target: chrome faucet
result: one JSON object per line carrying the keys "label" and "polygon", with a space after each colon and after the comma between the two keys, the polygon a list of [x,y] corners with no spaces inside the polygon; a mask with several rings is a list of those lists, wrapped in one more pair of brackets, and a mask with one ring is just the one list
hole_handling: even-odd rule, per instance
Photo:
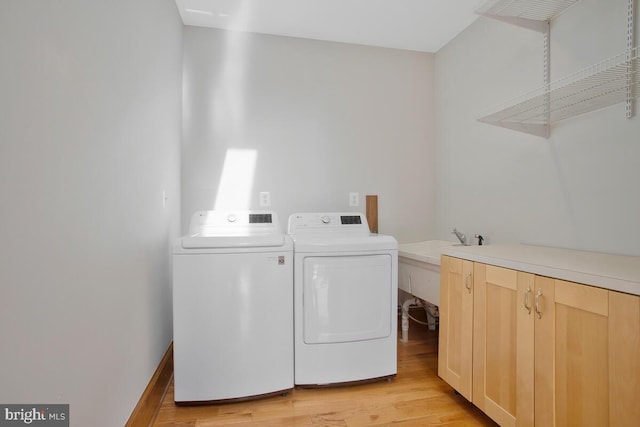
{"label": "chrome faucet", "polygon": [[465,234],[459,232],[455,227],[452,232],[453,235],[454,233],[462,245],[466,246],[467,245],[466,238]]}

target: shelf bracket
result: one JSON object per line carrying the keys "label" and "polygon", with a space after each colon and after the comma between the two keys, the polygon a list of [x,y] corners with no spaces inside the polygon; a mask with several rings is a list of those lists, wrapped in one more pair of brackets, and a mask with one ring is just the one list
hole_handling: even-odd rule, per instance
{"label": "shelf bracket", "polygon": [[634,24],[635,6],[634,8],[635,0],[628,0],[627,15],[627,89],[626,112],[626,117],[630,118],[634,117],[634,100],[636,97],[634,91],[635,83],[633,78],[636,78],[634,69],[635,65],[635,61],[632,61],[632,51],[635,39]]}
{"label": "shelf bracket", "polygon": [[546,28],[543,34],[543,78],[545,87],[544,110],[546,133],[543,135],[547,140],[550,136],[551,111],[550,109],[550,21],[548,20],[544,22]]}

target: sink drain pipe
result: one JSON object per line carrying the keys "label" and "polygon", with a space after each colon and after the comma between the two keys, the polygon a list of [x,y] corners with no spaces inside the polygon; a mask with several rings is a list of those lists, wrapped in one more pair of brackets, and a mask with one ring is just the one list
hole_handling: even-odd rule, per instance
{"label": "sink drain pipe", "polygon": [[[401,329],[402,333],[401,342],[408,342],[409,319],[410,319],[420,324],[428,326],[429,330],[436,330],[436,323],[439,316],[438,307],[428,302],[416,297],[405,300],[401,307]],[[425,310],[427,319],[426,323],[417,319],[416,319],[409,314],[409,310],[412,308],[418,308],[421,307]]]}

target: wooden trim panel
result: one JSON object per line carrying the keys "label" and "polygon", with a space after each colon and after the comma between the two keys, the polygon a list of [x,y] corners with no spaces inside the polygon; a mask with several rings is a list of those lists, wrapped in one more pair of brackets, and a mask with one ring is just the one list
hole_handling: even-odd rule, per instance
{"label": "wooden trim panel", "polygon": [[159,410],[168,387],[171,381],[173,374],[173,341],[169,346],[158,367],[149,382],[126,424],[126,427],[151,426]]}
{"label": "wooden trim panel", "polygon": [[378,233],[378,195],[366,195],[366,214],[367,220],[371,233]]}

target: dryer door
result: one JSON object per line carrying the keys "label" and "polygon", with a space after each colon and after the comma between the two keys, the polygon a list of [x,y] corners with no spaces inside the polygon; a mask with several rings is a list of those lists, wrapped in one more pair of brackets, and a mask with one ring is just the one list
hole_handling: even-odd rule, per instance
{"label": "dryer door", "polygon": [[387,337],[391,334],[392,298],[392,258],[390,254],[377,254],[375,255],[329,256],[311,256],[304,259],[303,309],[304,313],[304,341],[308,344],[333,343],[367,340]]}

